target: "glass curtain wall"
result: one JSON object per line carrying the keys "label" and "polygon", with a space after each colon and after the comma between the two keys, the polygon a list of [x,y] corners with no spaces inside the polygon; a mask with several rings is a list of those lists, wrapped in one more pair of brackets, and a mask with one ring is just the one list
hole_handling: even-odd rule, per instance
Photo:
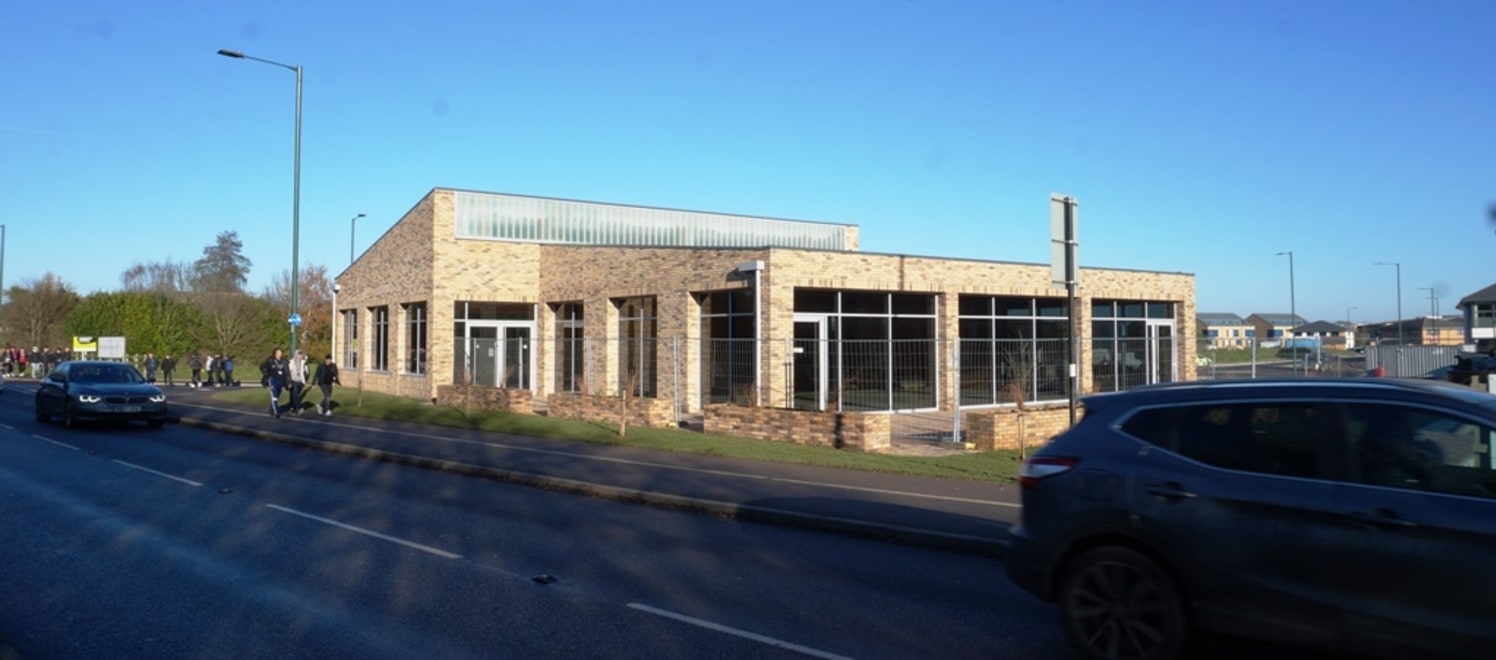
{"label": "glass curtain wall", "polygon": [[556,357],[555,386],[558,392],[584,393],[586,387],[584,367],[585,345],[583,305],[579,303],[562,303],[555,307],[556,329]]}
{"label": "glass curtain wall", "polygon": [[1119,391],[1146,384],[1174,380],[1175,347],[1174,334],[1174,303],[1158,301],[1095,300],[1092,304],[1092,331],[1091,348],[1092,388],[1096,392]]}
{"label": "glass curtain wall", "polygon": [[701,379],[704,403],[733,403],[739,405],[750,405],[754,402],[753,388],[756,381],[755,368],[756,343],[755,334],[755,302],[753,289],[733,289],[733,290],[705,293],[698,296],[701,307]]}
{"label": "glass curtain wall", "polygon": [[[936,295],[929,294],[797,289],[795,295],[797,326],[803,323],[823,324],[829,352],[834,352],[834,359],[821,359],[818,364],[796,364],[795,372],[809,377],[811,369],[827,389],[827,407],[831,409],[866,411],[925,409],[937,407],[938,363],[936,345]],[[819,318],[817,322],[805,322],[802,318]],[[803,389],[797,384],[794,391]]]}
{"label": "glass curtain wall", "polygon": [[1068,370],[1069,320],[1066,314],[1066,300],[1058,298],[1034,298],[963,295],[959,297],[960,371],[960,406],[1060,401],[1068,400],[1070,379],[1066,377]]}
{"label": "glass curtain wall", "polygon": [[618,382],[619,391],[638,397],[653,397],[657,395],[656,379],[657,349],[657,318],[655,297],[650,296],[614,300],[619,312],[619,336],[620,340]]}

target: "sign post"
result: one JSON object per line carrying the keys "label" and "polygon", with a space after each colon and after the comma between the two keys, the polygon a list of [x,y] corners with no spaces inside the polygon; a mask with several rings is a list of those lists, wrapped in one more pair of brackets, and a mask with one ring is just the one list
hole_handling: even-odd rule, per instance
{"label": "sign post", "polygon": [[1067,292],[1067,312],[1070,328],[1070,337],[1068,354],[1069,400],[1069,422],[1073,426],[1076,422],[1080,384],[1079,360],[1080,356],[1080,338],[1076,304],[1078,281],[1077,246],[1078,203],[1074,197],[1053,192],[1050,197],[1051,248],[1051,276],[1052,286],[1065,288]]}

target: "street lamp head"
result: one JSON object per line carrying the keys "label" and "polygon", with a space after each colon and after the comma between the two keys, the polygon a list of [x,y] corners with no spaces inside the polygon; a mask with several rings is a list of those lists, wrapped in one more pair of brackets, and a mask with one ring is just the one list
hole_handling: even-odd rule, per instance
{"label": "street lamp head", "polygon": [[340,284],[336,283],[334,283],[332,287],[333,292],[336,293],[340,292],[341,288]]}
{"label": "street lamp head", "polygon": [[358,213],[356,216],[356,218],[361,218],[366,217],[366,214],[364,213]]}
{"label": "street lamp head", "polygon": [[220,55],[233,58],[242,59],[246,57],[242,52],[226,49],[220,49],[216,52]]}

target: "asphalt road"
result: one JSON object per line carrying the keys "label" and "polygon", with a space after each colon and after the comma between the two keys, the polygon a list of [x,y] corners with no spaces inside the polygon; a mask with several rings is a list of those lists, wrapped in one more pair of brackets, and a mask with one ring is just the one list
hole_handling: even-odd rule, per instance
{"label": "asphalt road", "polygon": [[34,422],[25,387],[12,383],[0,401],[0,517],[8,529],[0,549],[0,634],[25,658],[339,657],[856,658],[1070,658],[1051,609],[1008,585],[994,557],[753,523],[572,495],[390,462],[372,461],[185,426],[69,429]]}

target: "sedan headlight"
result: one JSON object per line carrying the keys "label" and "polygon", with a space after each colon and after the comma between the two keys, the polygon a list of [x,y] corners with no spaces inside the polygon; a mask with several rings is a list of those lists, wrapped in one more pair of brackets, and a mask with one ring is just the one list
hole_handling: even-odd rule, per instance
{"label": "sedan headlight", "polygon": [[163,392],[159,394],[150,395],[149,400],[154,403],[161,403],[166,401],[166,396]]}
{"label": "sedan headlight", "polygon": [[78,397],[78,401],[82,403],[98,403],[103,398],[97,395],[81,394]]}

